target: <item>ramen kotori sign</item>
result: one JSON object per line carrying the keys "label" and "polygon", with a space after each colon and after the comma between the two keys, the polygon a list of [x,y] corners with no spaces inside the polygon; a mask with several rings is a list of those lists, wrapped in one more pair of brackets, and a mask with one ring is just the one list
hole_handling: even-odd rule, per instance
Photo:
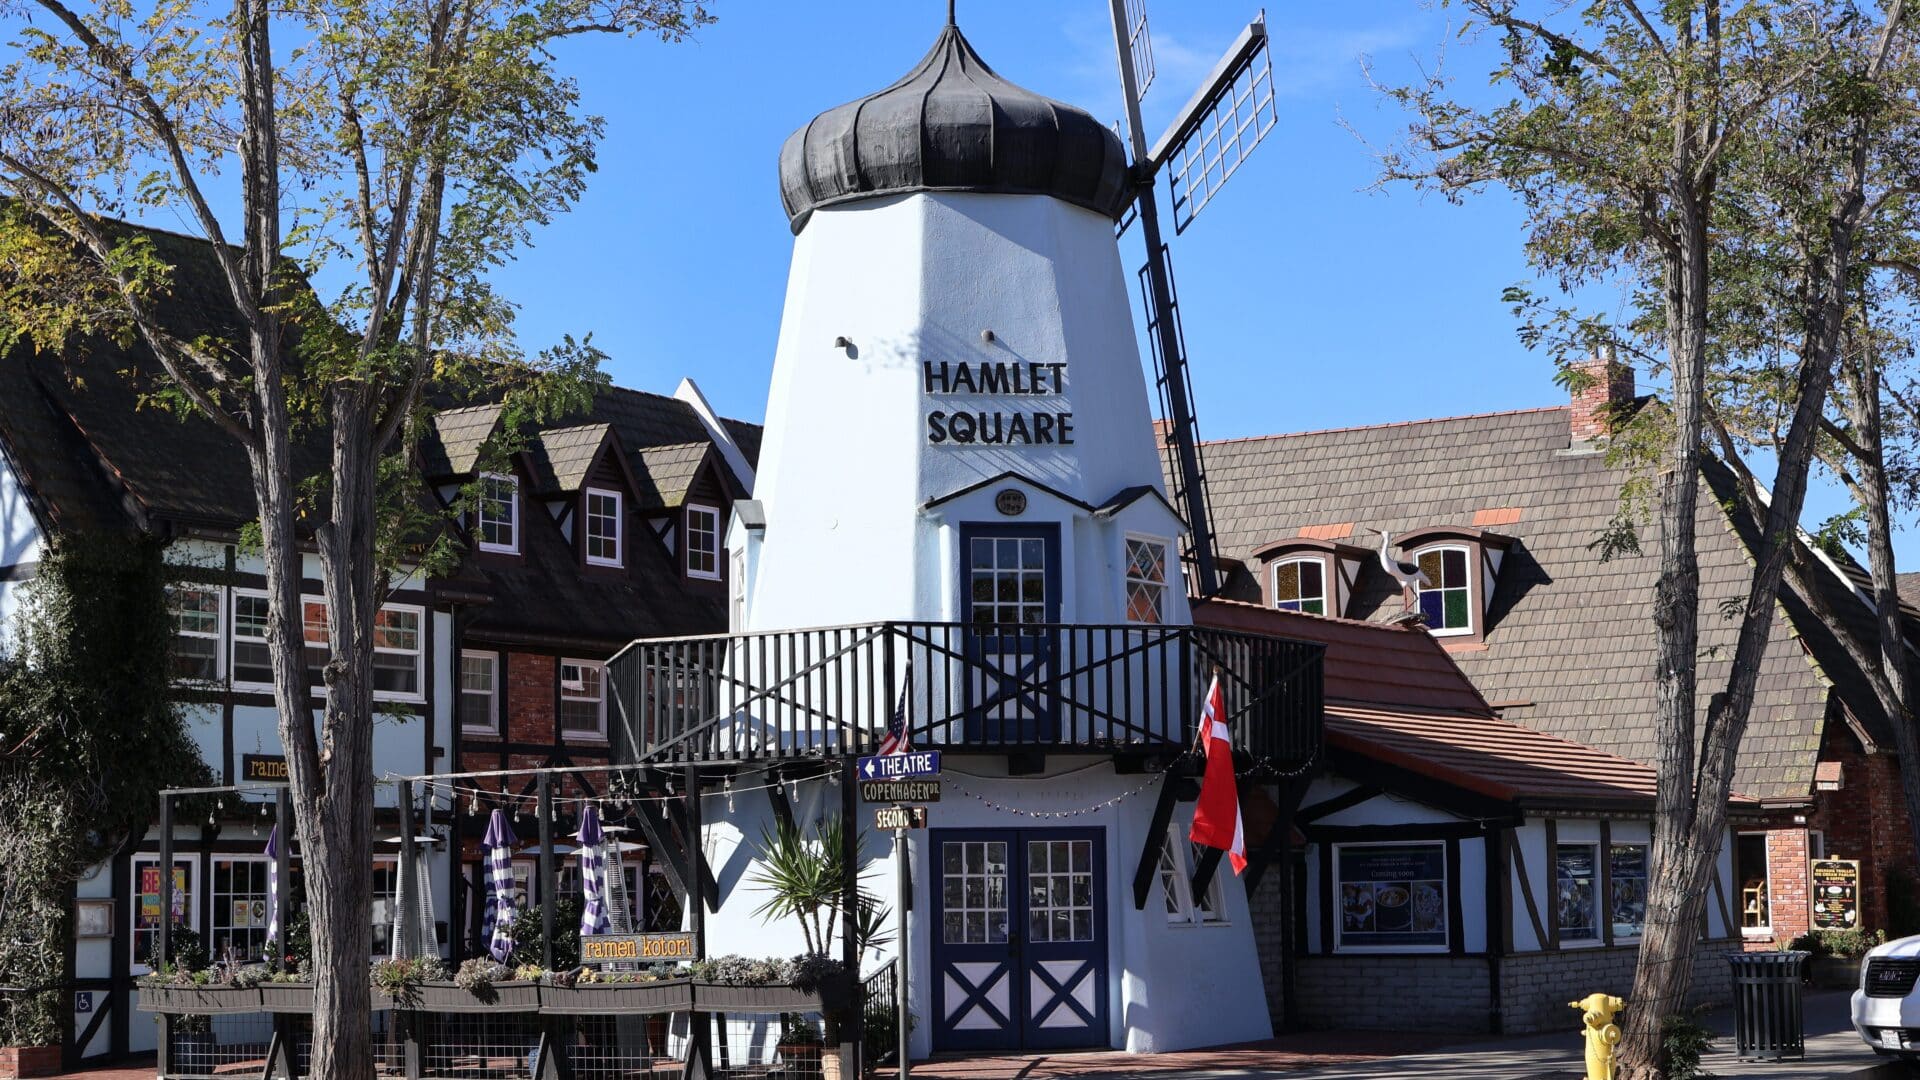
{"label": "ramen kotori sign", "polygon": [[1349,948],[1394,948],[1446,946],[1448,939],[1444,845],[1437,844],[1342,846],[1337,857],[1340,945]]}

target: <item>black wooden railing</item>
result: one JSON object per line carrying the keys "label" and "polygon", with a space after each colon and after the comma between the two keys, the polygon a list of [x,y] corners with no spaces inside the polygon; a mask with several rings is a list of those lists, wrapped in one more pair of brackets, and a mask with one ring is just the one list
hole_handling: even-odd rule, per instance
{"label": "black wooden railing", "polygon": [[739,762],[872,753],[896,710],[903,710],[911,742],[923,749],[999,751],[1014,749],[1149,749],[1190,744],[1212,674],[1218,672],[1236,747],[1281,768],[1305,762],[1320,745],[1322,645],[1260,635],[1189,626],[1047,624],[985,629],[947,623],[889,622],[864,625],[636,641],[610,660],[616,760],[631,763]]}

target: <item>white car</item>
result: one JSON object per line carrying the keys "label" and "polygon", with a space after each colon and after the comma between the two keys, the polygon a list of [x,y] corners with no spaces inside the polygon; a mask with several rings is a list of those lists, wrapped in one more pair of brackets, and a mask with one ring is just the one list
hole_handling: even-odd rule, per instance
{"label": "white car", "polygon": [[1863,964],[1861,984],[1851,998],[1851,1018],[1861,1037],[1880,1054],[1920,1062],[1920,991],[1916,991],[1916,982],[1920,980],[1920,935],[1887,942],[1868,951]]}

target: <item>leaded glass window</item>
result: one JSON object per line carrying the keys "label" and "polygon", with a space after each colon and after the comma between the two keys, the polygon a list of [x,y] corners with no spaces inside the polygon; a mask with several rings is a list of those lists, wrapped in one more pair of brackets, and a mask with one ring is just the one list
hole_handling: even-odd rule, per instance
{"label": "leaded glass window", "polygon": [[1273,605],[1280,609],[1319,615],[1327,614],[1324,560],[1317,558],[1301,558],[1282,561],[1273,567]]}
{"label": "leaded glass window", "polygon": [[1469,633],[1472,629],[1472,612],[1468,554],[1463,547],[1428,548],[1418,554],[1417,561],[1429,584],[1418,586],[1420,609],[1430,630],[1437,633]]}
{"label": "leaded glass window", "polygon": [[1136,623],[1159,624],[1165,621],[1165,601],[1167,589],[1167,545],[1161,541],[1128,537],[1125,542],[1127,559],[1126,582],[1127,620]]}

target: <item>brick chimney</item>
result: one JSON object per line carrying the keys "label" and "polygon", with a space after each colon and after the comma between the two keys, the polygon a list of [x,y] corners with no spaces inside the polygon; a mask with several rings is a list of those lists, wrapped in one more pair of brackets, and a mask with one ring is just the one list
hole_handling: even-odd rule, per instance
{"label": "brick chimney", "polygon": [[1636,395],[1635,375],[1631,365],[1614,360],[1610,348],[1601,353],[1571,366],[1573,371],[1582,373],[1584,386],[1571,392],[1570,441],[1573,446],[1590,445],[1608,437],[1611,420],[1631,405]]}

